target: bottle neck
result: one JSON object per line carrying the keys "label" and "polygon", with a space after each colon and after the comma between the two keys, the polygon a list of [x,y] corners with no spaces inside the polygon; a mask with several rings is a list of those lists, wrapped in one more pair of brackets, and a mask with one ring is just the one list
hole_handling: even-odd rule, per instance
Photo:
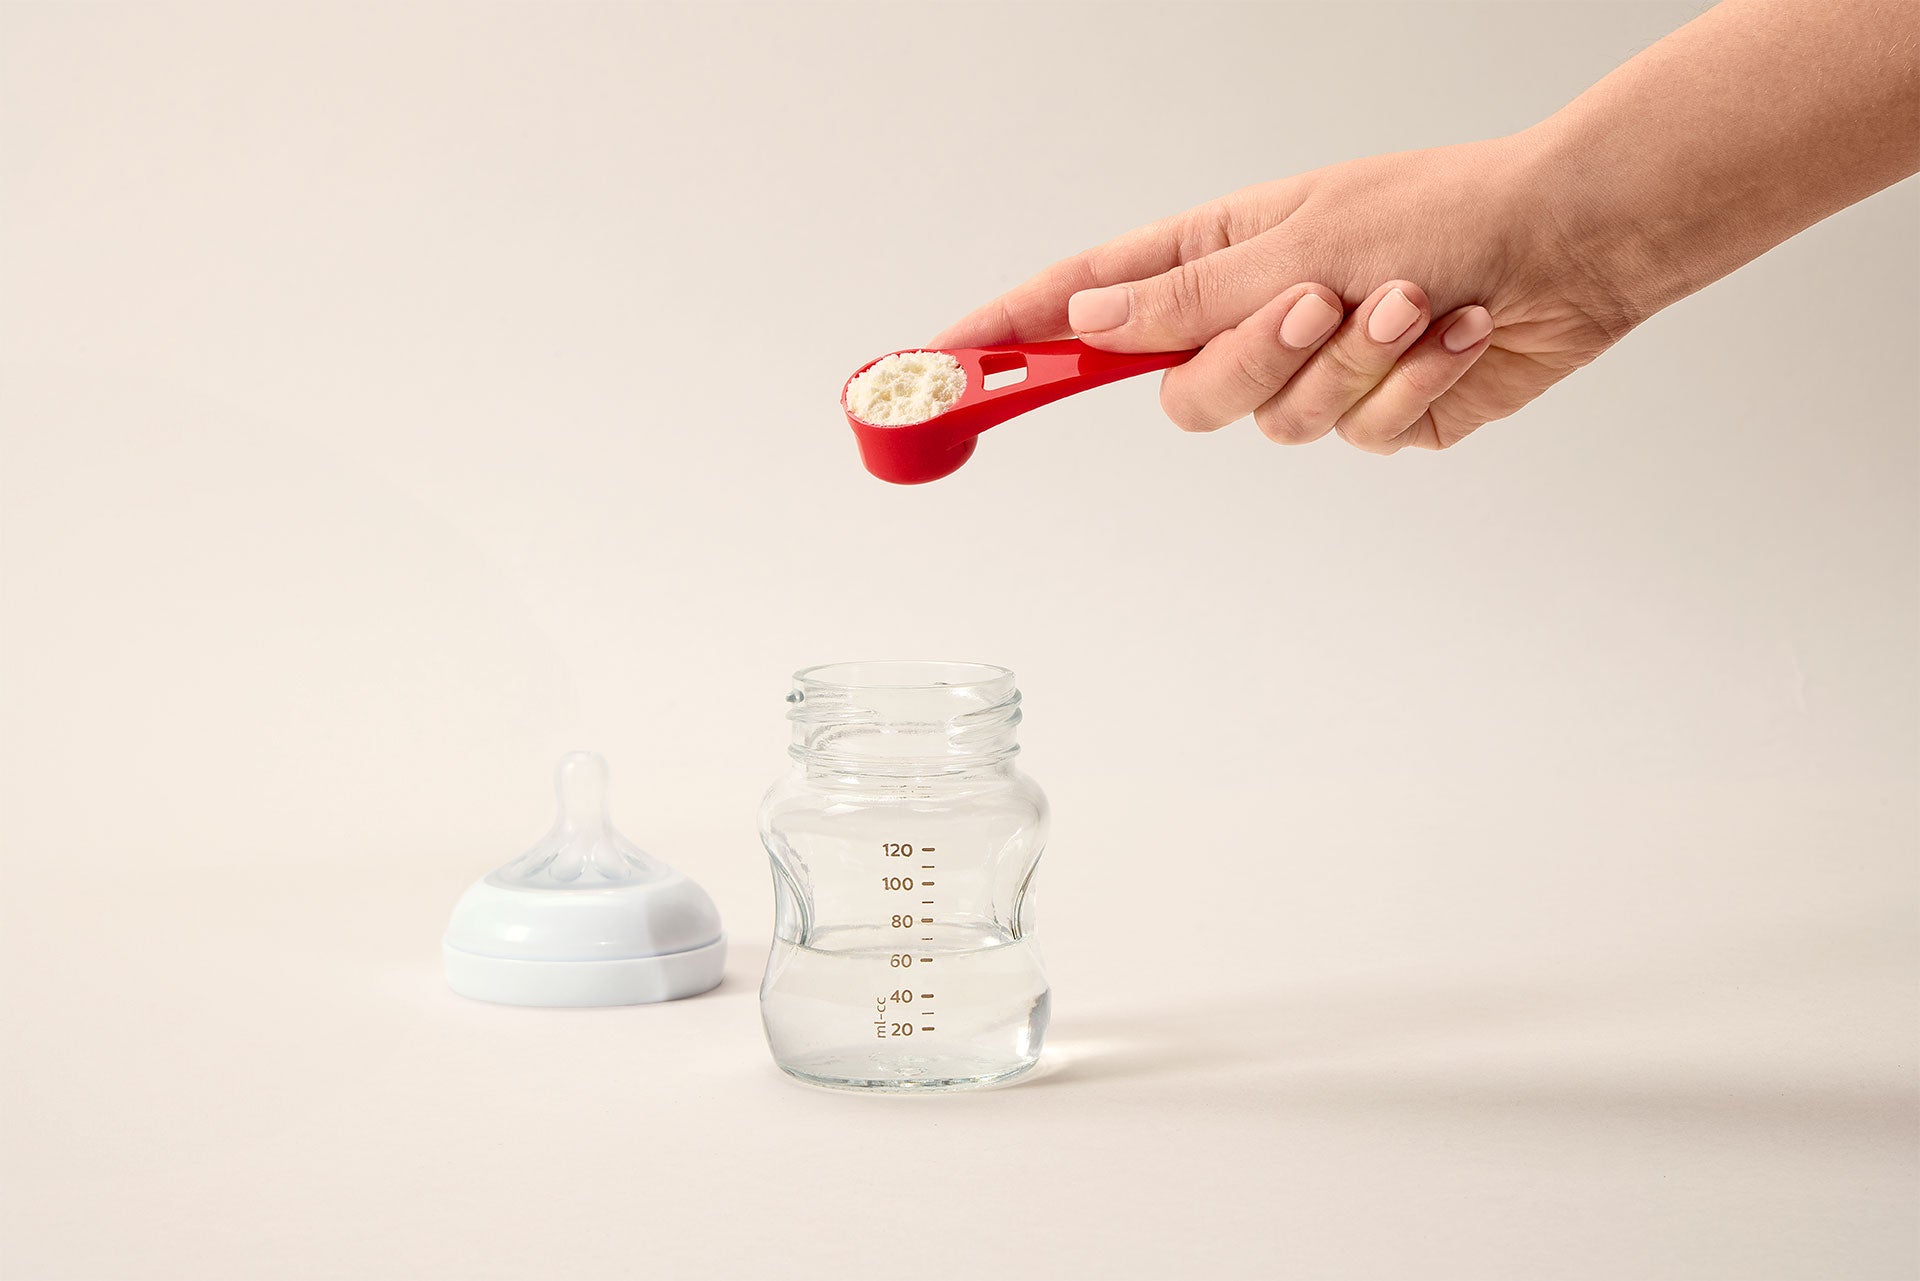
{"label": "bottle neck", "polygon": [[960,780],[1007,772],[1018,749],[1016,730],[1021,718],[1020,696],[1010,671],[978,664],[877,662],[829,665],[800,672],[788,700],[793,731],[790,753],[812,778],[856,780]]}

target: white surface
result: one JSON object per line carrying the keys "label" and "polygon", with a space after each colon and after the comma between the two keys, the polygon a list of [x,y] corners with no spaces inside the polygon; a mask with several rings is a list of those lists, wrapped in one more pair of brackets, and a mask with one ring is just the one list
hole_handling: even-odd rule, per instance
{"label": "white surface", "polygon": [[[1687,5],[1080,8],[838,8],[9,6],[0,11],[0,405],[0,796],[6,880],[0,903],[0,1271],[13,1278],[505,1277],[1913,1277],[1916,1260],[1915,885],[1920,552],[1913,184],[1854,209],[1656,321],[1514,421],[1437,458],[1273,448],[1247,429],[1187,438],[1157,420],[1150,386],[1117,386],[992,433],[959,475],[907,491],[865,477],[834,398],[847,373],[1085,242],[1274,172],[1517,128],[1692,12]],[[1055,997],[1053,1065],[1034,1083],[968,1097],[848,1098],[786,1081],[765,1057],[753,997],[771,905],[753,806],[785,763],[787,674],[803,664],[879,654],[971,657],[1014,667],[1027,697],[1023,762],[1055,803],[1038,920]],[[725,983],[706,997],[608,1012],[487,1007],[446,990],[437,942],[458,893],[541,831],[552,759],[585,743],[615,763],[623,827],[711,890],[736,946]],[[843,187],[849,160],[936,133],[967,163],[905,172],[885,206]]]}

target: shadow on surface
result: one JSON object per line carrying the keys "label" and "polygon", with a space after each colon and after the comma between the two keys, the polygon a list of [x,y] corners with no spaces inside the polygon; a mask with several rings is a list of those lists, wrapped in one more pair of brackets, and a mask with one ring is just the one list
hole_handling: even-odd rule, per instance
{"label": "shadow on surface", "polygon": [[1623,977],[1617,984],[1509,985],[1270,991],[1224,1000],[1057,1019],[1049,1041],[1047,1066],[1021,1084],[1036,1089],[1179,1080],[1244,1098],[1249,1093],[1302,1104],[1511,1113],[1554,1112],[1597,1117],[1657,1114],[1741,1123],[1835,1126],[1907,1136],[1920,1118],[1920,1104],[1909,1080],[1846,1071],[1847,1055],[1835,1052],[1836,1071],[1810,1073],[1804,1048],[1779,1065],[1754,1049],[1800,1042],[1802,1032],[1763,1026],[1750,1003],[1731,1021],[1726,1049],[1699,1035],[1668,1040],[1691,1006],[1709,1020],[1717,1012],[1697,999],[1676,1002],[1671,985],[1642,985]]}

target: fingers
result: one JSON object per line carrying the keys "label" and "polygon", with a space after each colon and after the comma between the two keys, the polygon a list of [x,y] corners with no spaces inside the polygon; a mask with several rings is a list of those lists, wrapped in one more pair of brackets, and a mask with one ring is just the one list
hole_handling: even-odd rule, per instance
{"label": "fingers", "polygon": [[[1473,386],[1464,378],[1436,400],[1415,424],[1406,441],[1408,447],[1436,450],[1452,447],[1481,426],[1509,411],[1508,402],[1498,397],[1489,397],[1488,388],[1504,389],[1508,385],[1500,366],[1517,362],[1525,367],[1529,358],[1483,345],[1475,365],[1477,386]],[[1538,377],[1538,369],[1529,367],[1524,371]]]}
{"label": "fingers", "polygon": [[1291,381],[1255,410],[1255,423],[1265,435],[1279,443],[1304,444],[1323,438],[1393,367],[1396,360],[1421,337],[1427,326],[1431,308],[1425,291],[1408,281],[1393,281],[1379,287],[1350,314],[1339,330]]}
{"label": "fingers", "polygon": [[1428,409],[1454,386],[1485,350],[1494,328],[1491,314],[1482,306],[1468,306],[1446,316],[1398,360],[1384,377],[1347,410],[1335,426],[1342,437],[1364,451],[1385,454],[1432,438],[1431,448],[1440,448],[1438,429]]}
{"label": "fingers", "polygon": [[1191,213],[1145,225],[1107,243],[1055,263],[1016,288],[988,302],[936,336],[928,346],[946,348],[987,346],[999,343],[1050,341],[1070,336],[1067,314],[1069,296],[1114,281],[1163,272],[1179,263]]}
{"label": "fingers", "polygon": [[[1263,433],[1280,443],[1305,444],[1334,431],[1364,451],[1389,454],[1403,447],[1446,448],[1500,412],[1483,406],[1484,388],[1459,381],[1489,349],[1495,321],[1485,307],[1465,306],[1432,323],[1431,303],[1419,285],[1393,280],[1372,292],[1343,322],[1339,294],[1319,284],[1295,284],[1276,297],[1266,296],[1275,280],[1298,279],[1297,248],[1227,200],[1149,225],[1053,266],[950,328],[929,345],[951,347],[1048,340],[1075,332],[1091,345],[1117,351],[1202,349],[1191,361],[1166,373],[1161,400],[1168,417],[1188,431],[1212,431],[1251,412]],[[1269,227],[1286,217],[1284,192],[1275,192],[1259,216]]]}
{"label": "fingers", "polygon": [[1161,404],[1168,417],[1185,431],[1212,431],[1249,415],[1289,382],[1333,333],[1343,314],[1337,293],[1319,284],[1300,284],[1288,290],[1236,326],[1214,337],[1192,360],[1167,372],[1162,381]]}
{"label": "fingers", "polygon": [[1316,284],[1296,285],[1234,327],[1212,338],[1191,361],[1166,372],[1160,397],[1167,416],[1185,431],[1213,431],[1252,412],[1263,433],[1281,443],[1307,443],[1337,429],[1344,439],[1369,452],[1390,453],[1407,446],[1444,449],[1482,423],[1469,396],[1453,388],[1489,347],[1495,324],[1486,307],[1461,307],[1430,326],[1428,297],[1418,286],[1399,280],[1380,286],[1341,324],[1340,299],[1330,288]]}
{"label": "fingers", "polygon": [[1298,247],[1278,230],[1179,263],[1152,277],[1075,292],[1067,301],[1067,318],[1072,332],[1090,345],[1114,352],[1175,351],[1198,347],[1250,317],[1272,298],[1275,284],[1302,277]]}
{"label": "fingers", "polygon": [[[1296,180],[1282,180],[1248,189],[1141,227],[1057,263],[1007,293],[988,302],[936,336],[928,346],[950,348],[1060,339],[1070,336],[1069,298],[1077,293],[1155,277],[1254,238],[1292,213],[1303,197],[1304,187]],[[1165,348],[1132,347],[1126,350],[1178,350],[1201,345],[1201,340]],[[1226,324],[1235,323],[1253,310],[1257,302]]]}

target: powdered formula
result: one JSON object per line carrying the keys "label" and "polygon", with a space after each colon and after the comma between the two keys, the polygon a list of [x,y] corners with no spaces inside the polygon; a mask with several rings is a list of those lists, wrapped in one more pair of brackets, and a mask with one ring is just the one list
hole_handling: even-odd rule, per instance
{"label": "powdered formula", "polygon": [[952,408],[966,388],[967,376],[957,359],[943,352],[920,351],[886,356],[854,378],[846,390],[846,408],[856,419],[874,425],[900,425],[924,422]]}

